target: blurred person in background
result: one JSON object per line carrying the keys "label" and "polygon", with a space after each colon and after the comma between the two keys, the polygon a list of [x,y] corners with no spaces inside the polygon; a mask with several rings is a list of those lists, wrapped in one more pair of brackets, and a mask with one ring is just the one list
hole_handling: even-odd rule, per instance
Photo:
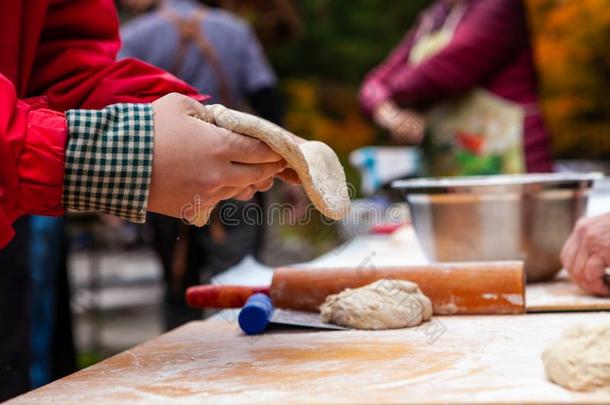
{"label": "blurred person in background", "polygon": [[[228,11],[210,7],[194,0],[124,0],[123,6],[136,6],[132,11],[152,10],[135,18],[124,25],[121,31],[123,44],[119,57],[134,57],[171,72],[203,93],[211,95],[211,102],[242,110],[248,105],[256,114],[277,124],[281,124],[282,108],[275,76],[253,31],[245,21]],[[185,301],[185,289],[201,282],[200,271],[207,276],[223,271],[236,264],[247,254],[258,255],[262,243],[264,215],[262,194],[257,194],[251,202],[229,201],[219,205],[208,227],[200,228],[186,225],[175,219],[158,215],[151,215],[156,249],[161,259],[166,287],[163,314],[164,327],[168,330],[187,322],[201,317],[201,311],[187,308]],[[259,208],[255,223],[245,224],[246,211],[255,206]]]}
{"label": "blurred person in background", "polygon": [[474,175],[550,171],[552,167],[548,135],[538,105],[537,79],[532,57],[525,10],[521,0],[437,0],[419,16],[417,23],[408,32],[403,40],[381,64],[368,74],[362,85],[359,98],[363,108],[377,124],[389,131],[397,142],[416,144],[424,141],[424,152],[432,175]]}

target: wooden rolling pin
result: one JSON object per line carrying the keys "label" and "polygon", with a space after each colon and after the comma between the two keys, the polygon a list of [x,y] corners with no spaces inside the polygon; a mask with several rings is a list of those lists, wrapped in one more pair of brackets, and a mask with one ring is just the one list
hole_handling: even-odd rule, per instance
{"label": "wooden rolling pin", "polygon": [[439,263],[415,266],[355,268],[301,268],[283,267],[275,270],[270,287],[258,287],[211,285],[194,286],[187,290],[187,301],[190,306],[200,308],[238,308],[243,306],[249,296],[259,291],[270,295],[275,306],[281,308],[313,311],[317,311],[328,295],[335,294],[347,288],[361,287],[380,279],[401,279],[415,282],[432,301],[435,314],[516,314],[525,312],[525,279],[522,261],[494,262]]}

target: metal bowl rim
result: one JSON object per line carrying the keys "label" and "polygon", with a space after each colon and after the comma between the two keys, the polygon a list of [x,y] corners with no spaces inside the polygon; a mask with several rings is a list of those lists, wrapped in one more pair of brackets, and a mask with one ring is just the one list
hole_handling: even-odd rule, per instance
{"label": "metal bowl rim", "polygon": [[508,175],[473,176],[455,177],[436,177],[402,180],[396,180],[391,183],[392,188],[407,191],[412,193],[417,192],[423,193],[430,192],[441,192],[447,189],[453,190],[458,189],[465,191],[470,188],[490,188],[494,187],[499,188],[516,186],[539,185],[547,187],[558,186],[582,185],[583,181],[592,185],[593,181],[604,179],[604,174],[599,172],[583,173],[565,173],[543,173]]}

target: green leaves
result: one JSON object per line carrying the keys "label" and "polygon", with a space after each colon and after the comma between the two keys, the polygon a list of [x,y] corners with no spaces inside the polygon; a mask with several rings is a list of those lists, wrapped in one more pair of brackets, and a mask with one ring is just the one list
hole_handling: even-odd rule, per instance
{"label": "green leaves", "polygon": [[297,3],[305,26],[303,35],[296,40],[269,50],[270,58],[280,77],[312,77],[358,83],[368,70],[385,58],[390,50],[399,42],[411,26],[420,10],[430,2],[429,0],[411,0],[407,1],[393,0],[384,1],[368,0],[310,0]]}

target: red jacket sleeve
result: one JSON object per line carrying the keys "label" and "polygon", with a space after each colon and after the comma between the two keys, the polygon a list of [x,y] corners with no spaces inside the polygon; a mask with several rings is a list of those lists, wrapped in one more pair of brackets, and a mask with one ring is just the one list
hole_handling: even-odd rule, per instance
{"label": "red jacket sleeve", "polygon": [[145,63],[133,59],[115,62],[115,55],[120,45],[117,14],[112,0],[89,0],[85,1],[56,1],[49,4],[26,95],[45,95],[45,103],[55,111],[42,107],[40,98],[31,101],[17,99],[15,88],[7,78],[0,75],[0,249],[13,237],[12,222],[22,214],[58,215],[62,213],[61,203],[63,187],[67,124],[63,114],[56,112],[74,108],[101,108],[117,102],[150,102],[167,93],[178,92],[200,100],[206,99],[191,87],[168,73]]}
{"label": "red jacket sleeve", "polygon": [[120,45],[117,13],[112,0],[57,1],[49,6],[28,89],[28,94],[46,95],[52,108],[62,111],[72,108],[101,108],[117,102],[150,102],[170,92],[178,92],[200,100],[206,99],[194,89],[165,71],[134,59],[127,59],[115,63],[115,57]]}
{"label": "red jacket sleeve", "polygon": [[44,108],[43,99],[25,101],[17,99],[15,88],[7,78],[0,74],[0,249],[6,245],[13,235],[12,222],[23,214],[28,213],[44,215],[58,215],[62,213],[61,201],[63,188],[64,154],[67,135],[67,125],[63,114]]}

